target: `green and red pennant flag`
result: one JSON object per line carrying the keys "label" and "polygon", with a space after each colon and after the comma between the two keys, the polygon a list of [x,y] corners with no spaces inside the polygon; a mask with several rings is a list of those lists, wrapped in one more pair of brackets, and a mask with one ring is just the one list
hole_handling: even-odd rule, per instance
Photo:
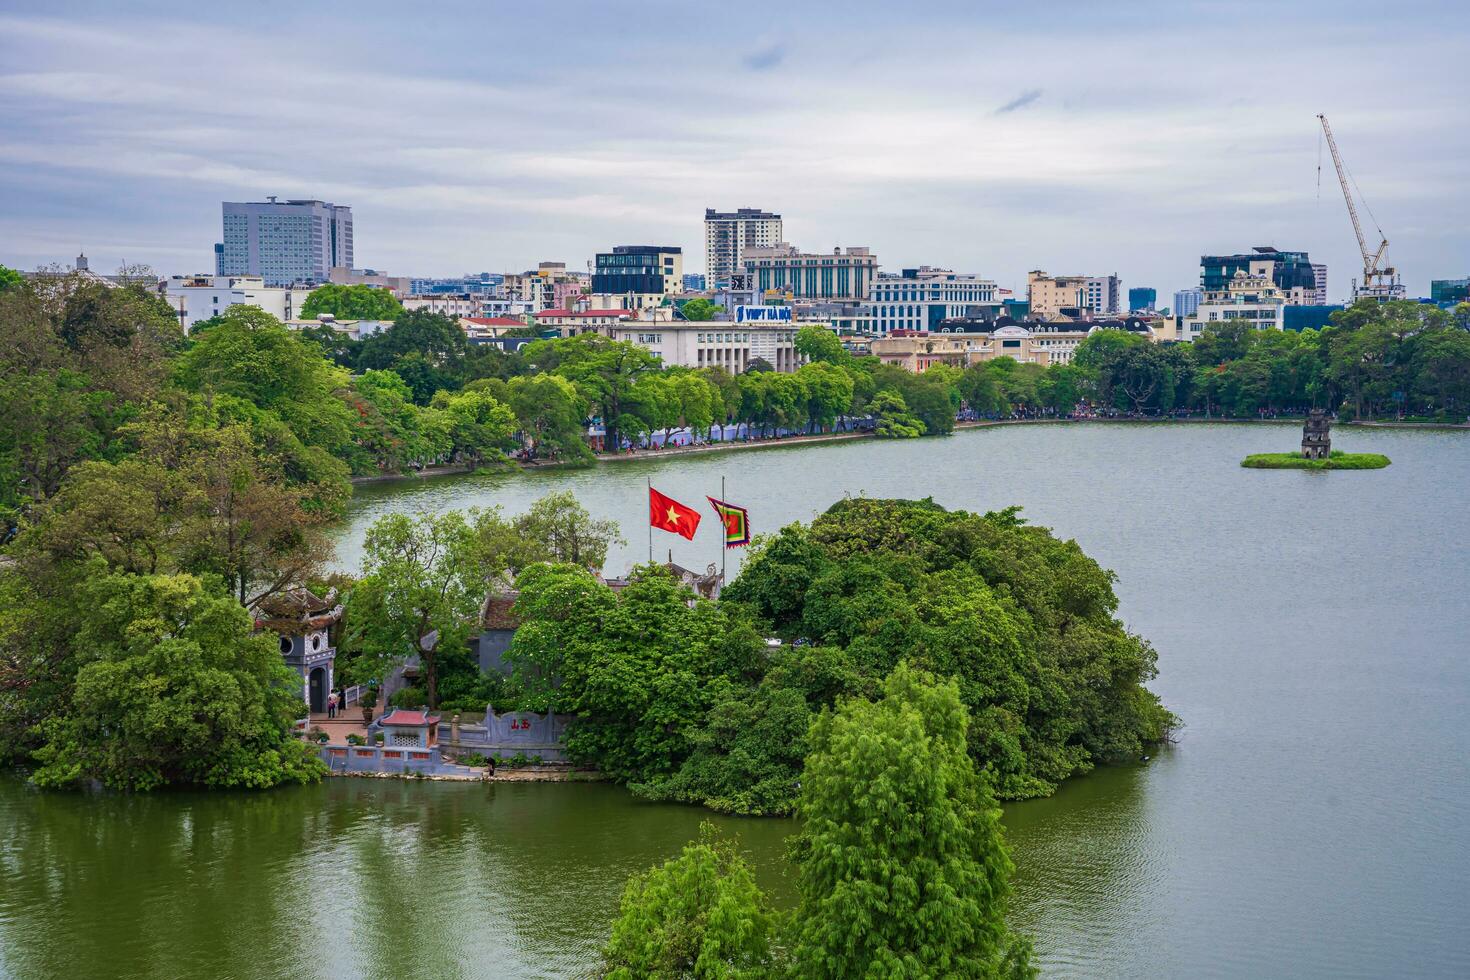
{"label": "green and red pennant flag", "polygon": [[688,507],[650,487],[650,524],[656,528],[678,534],[692,541],[701,518],[694,509]]}
{"label": "green and red pennant flag", "polygon": [[747,509],[707,496],[709,502],[719,516],[724,529],[725,547],[730,548],[748,545],[751,541],[748,513]]}

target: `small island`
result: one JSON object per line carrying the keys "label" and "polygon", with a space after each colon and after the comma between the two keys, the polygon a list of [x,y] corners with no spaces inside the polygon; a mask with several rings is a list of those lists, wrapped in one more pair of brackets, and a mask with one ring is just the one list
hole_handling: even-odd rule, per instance
{"label": "small island", "polygon": [[1312,409],[1304,425],[1300,452],[1252,454],[1244,459],[1241,464],[1245,468],[1326,470],[1333,469],[1379,469],[1389,466],[1390,460],[1385,455],[1373,453],[1347,453],[1331,450],[1330,420],[1323,409]]}
{"label": "small island", "polygon": [[1380,469],[1388,466],[1391,461],[1386,455],[1372,453],[1346,453],[1334,450],[1327,458],[1309,458],[1295,452],[1253,454],[1243,459],[1241,466],[1249,468],[1274,469],[1304,469],[1319,470],[1342,469]]}

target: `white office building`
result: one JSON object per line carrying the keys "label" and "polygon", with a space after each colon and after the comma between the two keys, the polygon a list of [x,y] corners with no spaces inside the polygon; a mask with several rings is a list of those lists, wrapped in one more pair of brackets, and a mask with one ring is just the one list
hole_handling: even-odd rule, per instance
{"label": "white office building", "polygon": [[871,298],[865,305],[872,333],[886,335],[897,329],[933,330],[945,319],[964,317],[993,319],[1001,307],[994,282],[976,275],[958,274],[950,270],[923,266],[916,269],[904,269],[898,274],[880,273],[872,283]]}
{"label": "white office building", "polygon": [[758,359],[766,362],[777,372],[792,373],[806,361],[793,345],[797,326],[791,323],[753,323],[737,324],[726,321],[692,321],[658,322],[621,319],[615,322],[599,325],[595,330],[613,339],[635,343],[659,357],[665,366],[692,368],[719,367],[733,375],[743,373]]}
{"label": "white office building", "polygon": [[267,286],[327,283],[332,268],[354,266],[352,208],[315,200],[289,200],[281,203],[274,195],[265,202],[223,202],[223,241],[216,245],[216,274],[222,276],[261,276]]}

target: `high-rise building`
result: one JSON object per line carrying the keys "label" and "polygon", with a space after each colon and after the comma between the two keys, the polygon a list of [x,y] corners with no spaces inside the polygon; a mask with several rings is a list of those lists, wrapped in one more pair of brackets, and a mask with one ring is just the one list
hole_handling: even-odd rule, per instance
{"label": "high-rise building", "polygon": [[834,248],[832,253],[805,253],[787,243],[782,242],[768,247],[748,247],[744,249],[742,262],[749,287],[761,293],[775,293],[795,299],[842,300],[857,302],[867,300],[877,273],[877,259],[867,247]]}
{"label": "high-rise building", "polygon": [[1323,263],[1312,263],[1315,283],[1315,301],[1313,305],[1324,306],[1328,304],[1327,293],[1327,265]]}
{"label": "high-rise building", "polygon": [[708,280],[706,275],[701,273],[685,273],[682,278],[683,288],[685,292],[706,292]]}
{"label": "high-rise building", "polygon": [[[1318,305],[1318,275],[1306,252],[1283,252],[1272,246],[1257,246],[1249,253],[1230,255],[1201,256],[1201,287],[1206,294],[1226,291],[1236,272],[1241,271],[1252,277],[1268,276],[1280,290],[1290,305]],[[1325,266],[1323,286],[1325,290]]]}
{"label": "high-rise building", "polygon": [[943,320],[953,318],[994,319],[1000,307],[994,282],[977,276],[924,266],[916,269],[904,269],[898,274],[879,274],[872,284],[871,298],[865,305],[873,332],[885,336],[897,329],[928,331],[936,329]]}
{"label": "high-rise building", "polygon": [[1124,312],[1121,308],[1121,289],[1118,275],[1113,275],[1087,278],[1084,287],[1084,305],[1094,314],[1116,314]]}
{"label": "high-rise building", "polygon": [[640,308],[660,305],[666,297],[682,292],[682,249],[675,246],[636,246],[615,246],[612,251],[596,255],[591,291],[594,296],[621,296],[629,308]]}
{"label": "high-rise building", "polygon": [[215,246],[217,276],[261,276],[267,286],[328,282],[331,268],[354,266],[352,208],[315,200],[289,200],[281,203],[273,195],[265,202],[223,202],[223,241]]}
{"label": "high-rise building", "polygon": [[1202,296],[1202,291],[1197,288],[1186,290],[1174,292],[1172,314],[1177,317],[1183,317],[1195,313],[1198,309]]}
{"label": "high-rise building", "polygon": [[1150,287],[1133,287],[1128,290],[1129,306],[1129,312],[1154,310],[1157,302],[1157,290]]}
{"label": "high-rise building", "polygon": [[716,289],[730,285],[734,277],[742,272],[742,258],[745,248],[773,246],[783,240],[782,219],[780,215],[753,208],[741,208],[733,212],[720,212],[706,208],[704,220],[706,237],[706,273],[708,287]]}

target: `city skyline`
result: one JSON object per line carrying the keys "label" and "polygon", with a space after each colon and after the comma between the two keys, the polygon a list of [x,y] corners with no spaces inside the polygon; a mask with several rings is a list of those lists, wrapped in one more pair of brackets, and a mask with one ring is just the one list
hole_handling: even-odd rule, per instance
{"label": "city skyline", "polygon": [[[222,202],[315,197],[354,209],[357,264],[408,276],[458,275],[469,269],[518,270],[555,258],[578,270],[611,246],[648,240],[682,247],[691,273],[703,271],[704,209],[762,208],[783,215],[786,239],[806,252],[866,244],[888,272],[928,264],[980,275],[1019,292],[1033,267],[1061,275],[1118,272],[1124,287],[1151,286],[1164,296],[1197,283],[1199,257],[1268,245],[1307,252],[1331,269],[1329,300],[1341,301],[1360,262],[1329,158],[1318,186],[1318,111],[1330,116],[1346,161],[1387,235],[1410,295],[1428,295],[1430,279],[1463,277],[1470,262],[1470,193],[1462,184],[1466,114],[1450,68],[1467,54],[1467,31],[1447,4],[1410,4],[1395,10],[1395,31],[1381,31],[1366,4],[1230,5],[1228,20],[1212,5],[1133,4],[1121,10],[1052,3],[1047,17],[1066,16],[1064,36],[1031,12],[937,4],[912,17],[857,3],[840,19],[754,3],[745,10],[749,31],[714,11],[674,6],[628,33],[618,11],[574,4],[552,43],[484,45],[544,29],[527,13],[454,5],[388,27],[388,5],[267,7],[255,23],[222,9],[143,4],[123,16],[98,3],[66,2],[0,13],[0,264],[29,268],[87,252],[97,269],[144,261],[163,274],[209,272]],[[323,58],[318,38],[328,30],[340,59]],[[1190,57],[1191,47],[1215,45],[1219,57]]]}

